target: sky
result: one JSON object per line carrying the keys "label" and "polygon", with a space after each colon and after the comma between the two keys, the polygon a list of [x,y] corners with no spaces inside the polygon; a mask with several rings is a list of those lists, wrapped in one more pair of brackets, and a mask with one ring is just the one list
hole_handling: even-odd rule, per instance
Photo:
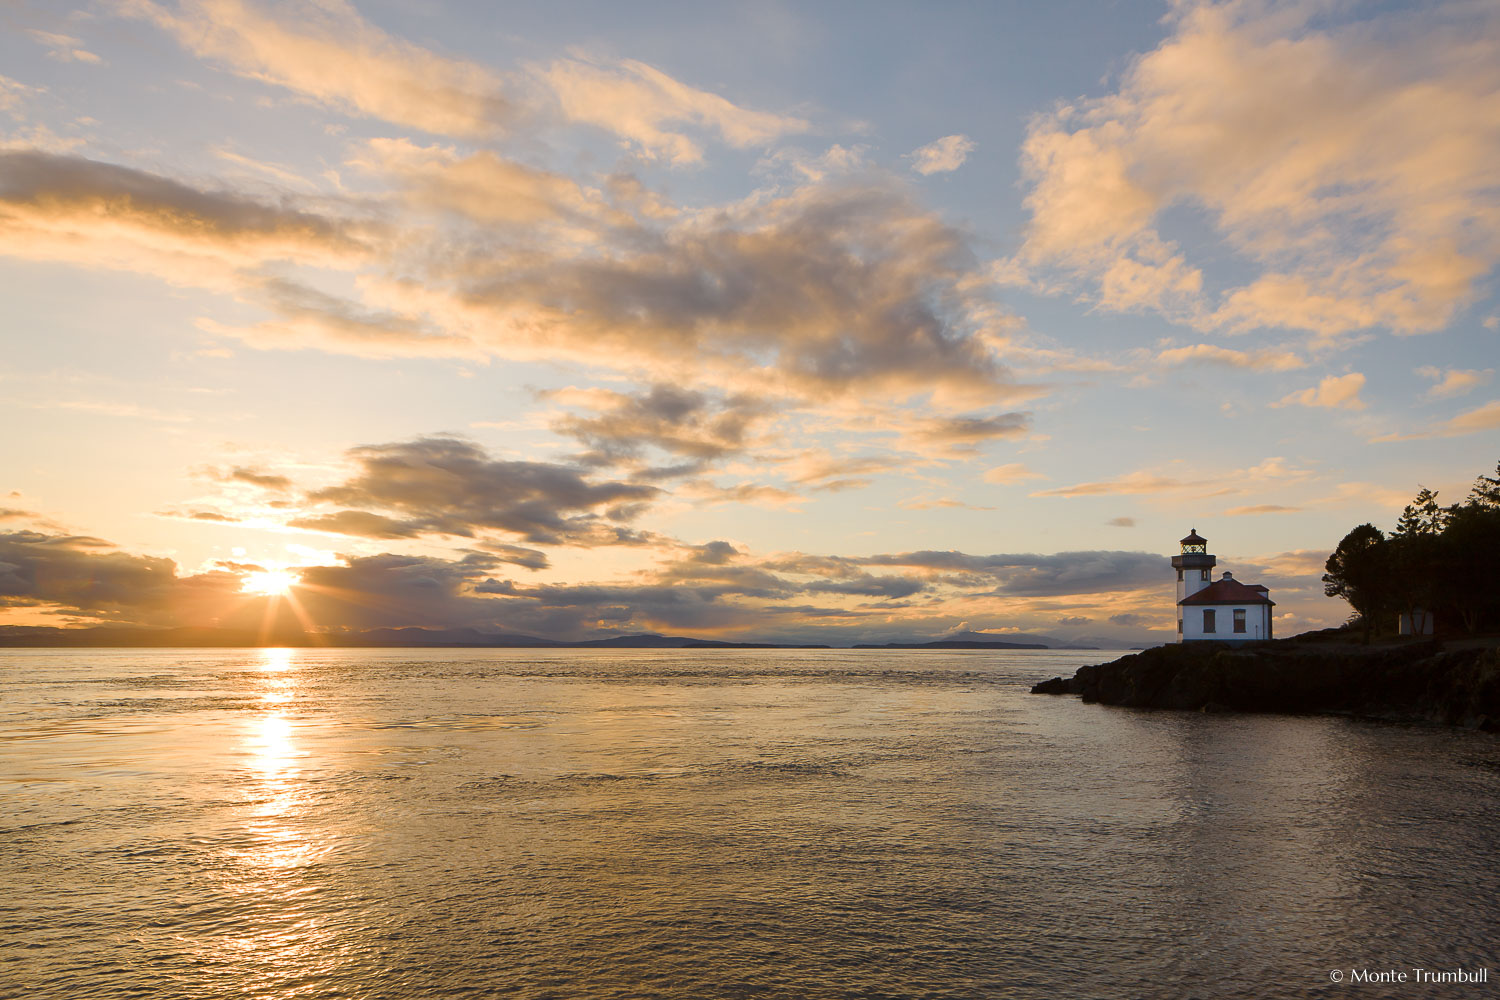
{"label": "sky", "polygon": [[0,416],[0,625],[234,626],[282,601],[311,630],[469,627],[572,639],[638,632],[835,644],[980,632],[1143,644],[1175,638],[1173,552],[1192,527],[1237,579],[1270,587],[1281,636],[1342,623],[1349,609],[1322,594],[1323,560],[1354,524],[1390,526],[1421,485],[1453,503],[1500,458],[1500,173],[1500,4],[1461,2],[504,4],[427,0],[100,0],[85,4],[0,0]]}

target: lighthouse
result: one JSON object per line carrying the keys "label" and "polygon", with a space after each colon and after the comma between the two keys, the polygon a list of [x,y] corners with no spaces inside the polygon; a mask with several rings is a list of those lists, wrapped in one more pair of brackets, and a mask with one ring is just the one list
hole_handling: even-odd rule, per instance
{"label": "lighthouse", "polygon": [[1172,557],[1171,564],[1176,569],[1177,581],[1176,599],[1179,603],[1184,599],[1209,586],[1211,582],[1211,572],[1216,564],[1216,556],[1207,553],[1205,539],[1192,528],[1189,535],[1181,539],[1181,554]]}
{"label": "lighthouse", "polygon": [[1247,585],[1234,580],[1231,573],[1225,571],[1217,582],[1212,580],[1212,571],[1216,564],[1216,557],[1208,553],[1206,540],[1194,529],[1180,542],[1181,552],[1170,560],[1177,573],[1177,636],[1179,642],[1196,641],[1244,642],[1272,638],[1272,602],[1267,588],[1260,585]]}

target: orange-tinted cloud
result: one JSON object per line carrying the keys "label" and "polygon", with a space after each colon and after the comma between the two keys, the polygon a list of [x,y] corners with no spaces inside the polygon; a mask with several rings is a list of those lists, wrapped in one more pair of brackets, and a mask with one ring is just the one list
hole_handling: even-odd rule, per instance
{"label": "orange-tinted cloud", "polygon": [[1322,379],[1317,386],[1291,393],[1271,405],[1275,407],[1298,405],[1309,407],[1358,410],[1364,409],[1365,404],[1358,396],[1366,381],[1364,374],[1355,372],[1340,376],[1328,376]]}
{"label": "orange-tinted cloud", "polygon": [[691,87],[640,61],[628,60],[606,64],[576,59],[559,59],[536,73],[552,92],[565,119],[598,126],[615,133],[646,157],[663,159],[674,165],[691,165],[702,161],[702,147],[676,126],[687,125],[717,133],[729,145],[740,148],[764,145],[781,136],[807,131],[811,125],[803,118],[742,108],[720,96]]}
{"label": "orange-tinted cloud", "polygon": [[120,9],[155,23],[198,56],[221,63],[237,73],[283,87],[341,109],[440,134],[475,136],[493,133],[514,114],[513,103],[502,94],[501,80],[479,65],[442,55],[393,37],[367,21],[345,0],[284,3],[273,9],[247,0],[182,0],[173,10],[149,0],[125,0]]}
{"label": "orange-tinted cloud", "polygon": [[30,150],[0,151],[0,253],[147,273],[174,283],[231,291],[247,283],[246,272],[271,262],[284,261],[337,266],[365,256],[369,247],[352,225],[319,214],[263,202],[232,192],[199,189],[163,176],[85,158]]}
{"label": "orange-tinted cloud", "polygon": [[[1473,296],[1475,284],[1500,261],[1500,199],[1494,190],[1492,165],[1500,154],[1500,125],[1492,111],[1500,93],[1500,16],[1490,7],[1453,3],[1379,16],[1361,23],[1314,27],[1309,20],[1317,8],[1238,2],[1177,4],[1170,38],[1129,66],[1114,94],[1062,107],[1033,121],[1022,154],[1031,220],[1015,263],[1023,280],[1079,288],[1108,309],[1154,308],[1201,328],[1234,331],[1265,327],[1301,329],[1326,339],[1376,325],[1409,334],[1439,329]],[[1199,264],[1162,231],[1167,210],[1181,206],[1201,211],[1223,242],[1259,272],[1248,283],[1211,296]]]}

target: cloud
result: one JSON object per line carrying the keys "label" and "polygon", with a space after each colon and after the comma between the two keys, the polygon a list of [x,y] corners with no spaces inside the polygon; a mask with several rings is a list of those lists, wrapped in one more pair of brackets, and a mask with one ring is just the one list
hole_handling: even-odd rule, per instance
{"label": "cloud", "polygon": [[929,445],[970,453],[979,444],[999,438],[1012,438],[1024,435],[1031,427],[1030,414],[1018,412],[1009,412],[995,415],[968,415],[926,418],[913,422],[903,433],[903,437],[914,445],[914,450],[926,450]]}
{"label": "cloud", "polygon": [[501,81],[485,68],[396,39],[364,19],[345,0],[293,0],[270,11],[244,0],[182,0],[175,12],[149,0],[126,0],[119,9],[155,23],[199,57],[216,61],[242,76],[280,86],[339,109],[434,133],[473,137],[492,134],[513,117],[516,108],[502,93]]}
{"label": "cloud", "polygon": [[576,439],[590,450],[578,459],[588,465],[639,464],[648,448],[692,460],[688,464],[670,469],[673,475],[687,475],[705,464],[748,448],[758,427],[773,412],[766,402],[749,396],[718,396],[665,384],[655,384],[637,395],[606,390],[563,389],[542,393],[542,398],[593,410],[594,416],[565,415],[551,421],[554,432]]}
{"label": "cloud", "polygon": [[891,455],[871,454],[843,455],[820,451],[808,451],[799,455],[784,467],[783,473],[791,482],[820,490],[839,490],[868,484],[868,476],[887,472],[904,464],[901,459]]}
{"label": "cloud", "polygon": [[599,126],[622,137],[646,158],[663,159],[677,167],[702,162],[702,147],[674,126],[689,126],[713,132],[734,148],[761,147],[782,136],[808,131],[810,123],[799,117],[744,109],[718,95],[689,86],[644,63],[632,59],[609,64],[565,58],[536,71],[555,96],[564,116],[571,121]]}
{"label": "cloud", "polygon": [[742,482],[731,485],[720,485],[706,479],[697,479],[684,482],[673,491],[674,498],[690,500],[709,505],[717,505],[729,503],[751,505],[772,508],[793,508],[804,500],[803,496],[794,491],[762,483]]}
{"label": "cloud", "polygon": [[0,152],[0,253],[147,273],[177,284],[232,290],[248,282],[245,272],[275,260],[331,266],[365,256],[366,245],[348,224],[313,213],[258,201],[230,192],[202,190],[156,174],[75,156],[23,150]]}
{"label": "cloud", "polygon": [[1065,616],[1058,619],[1057,624],[1067,627],[1072,627],[1081,626],[1089,623],[1093,620],[1089,617],[1079,616]]}
{"label": "cloud", "polygon": [[1187,480],[1141,471],[1137,471],[1114,479],[1088,482],[1036,492],[1030,495],[1038,497],[1073,497],[1095,495],[1126,495],[1162,493],[1217,488],[1217,481],[1207,479]]}
{"label": "cloud", "polygon": [[1136,526],[1136,519],[1126,516],[1114,517],[1105,523],[1109,526],[1127,528]]}
{"label": "cloud", "polygon": [[347,509],[329,513],[293,518],[287,522],[287,526],[309,531],[347,535],[375,539],[400,539],[417,537],[425,533],[423,525],[363,510]]}
{"label": "cloud", "polygon": [[360,447],[348,453],[360,470],[344,483],[313,491],[306,500],[345,508],[326,514],[311,514],[296,521],[294,526],[386,538],[440,535],[470,537],[488,532],[510,533],[534,544],[597,544],[637,543],[641,536],[625,527],[660,491],[654,487],[615,482],[590,482],[574,467],[546,463],[493,460],[474,443],[447,437],[427,437],[412,441]]}
{"label": "cloud", "polygon": [[1159,618],[1135,613],[1120,613],[1109,616],[1109,622],[1116,625],[1133,627],[1149,625],[1160,620]]}
{"label": "cloud", "polygon": [[27,33],[40,43],[47,47],[49,57],[64,62],[80,62],[97,65],[103,62],[102,58],[84,47],[82,41],[75,37],[34,29],[27,29]]}
{"label": "cloud", "polygon": [[36,93],[35,89],[8,77],[0,75],[0,111],[13,113],[17,111],[28,97]]}
{"label": "cloud", "polygon": [[[1322,7],[1243,2],[1178,4],[1170,18],[1172,33],[1158,48],[1132,62],[1111,95],[1069,104],[1033,119],[1021,153],[1031,219],[1010,273],[1043,286],[1076,288],[1110,310],[1154,309],[1199,328],[1236,331],[1275,326],[1308,331],[1326,342],[1352,331],[1383,325],[1398,333],[1420,333],[1444,327],[1500,258],[1500,209],[1490,165],[1500,158],[1500,127],[1492,111],[1500,91],[1500,15],[1485,5],[1446,3],[1340,23],[1315,15]],[[1249,283],[1207,293],[1201,263],[1163,232],[1173,209],[1197,210],[1224,246],[1255,270]]]}
{"label": "cloud", "polygon": [[218,477],[227,482],[239,482],[269,490],[283,492],[291,488],[292,482],[288,477],[243,466],[235,466],[228,470],[218,473]]}
{"label": "cloud", "polygon": [[366,288],[403,314],[427,313],[438,326],[504,356],[604,364],[671,381],[710,378],[735,390],[824,398],[850,392],[906,397],[931,394],[949,403],[987,403],[1018,394],[984,335],[994,305],[980,299],[966,237],[911,201],[907,193],[887,182],[836,182],[726,208],[640,232],[597,231],[601,241],[585,254],[552,242],[472,254],[465,246],[433,257],[424,281],[391,282]]}
{"label": "cloud", "polygon": [[1261,504],[1259,505],[1239,506],[1228,509],[1224,511],[1225,516],[1237,516],[1297,512],[1303,509],[1299,507],[1287,506],[1272,504]]}
{"label": "cloud", "polygon": [[97,537],[24,531],[0,532],[0,607],[52,606],[96,618],[165,623],[181,610],[201,612],[215,601],[231,600],[239,590],[239,577],[217,572],[179,579],[173,560],[121,552]]}
{"label": "cloud", "polygon": [[1340,376],[1326,376],[1317,386],[1291,393],[1271,405],[1273,407],[1283,407],[1293,405],[1322,408],[1360,410],[1366,406],[1358,396],[1366,381],[1364,375],[1356,372]]}
{"label": "cloud", "polygon": [[[275,202],[200,188],[158,174],[77,157],[29,151],[0,153],[0,253],[129,270],[234,296],[271,314],[256,322],[198,319],[200,329],[263,349],[318,349],[367,357],[446,357],[562,361],[609,368],[660,383],[712,382],[730,393],[812,400],[854,395],[927,400],[948,412],[1036,394],[1037,387],[1017,386],[1001,363],[993,329],[1007,321],[984,295],[966,236],[917,204],[891,179],[843,180],[680,217],[633,217],[603,194],[484,153],[463,157],[449,150],[394,141],[365,145],[363,156],[398,183],[403,206],[351,200],[282,197]],[[974,415],[917,430],[932,436],[997,436],[1019,428],[1024,415]]]}
{"label": "cloud", "polygon": [[542,223],[597,220],[615,224],[633,224],[633,217],[610,207],[601,191],[588,190],[569,178],[504,158],[488,150],[462,155],[452,147],[419,145],[406,139],[380,138],[367,141],[355,154],[352,164],[397,185],[408,204],[419,209],[444,213],[487,226],[536,226]]}
{"label": "cloud", "polygon": [[[339,631],[386,627],[470,627],[519,631],[558,638],[647,630],[763,637],[781,635],[816,641],[940,631],[935,615],[950,623],[955,605],[991,615],[1000,600],[1009,609],[1026,607],[1030,598],[1040,597],[1039,613],[1053,615],[1063,608],[1052,598],[1064,594],[1107,594],[1117,608],[1133,594],[1160,592],[1171,578],[1164,555],[1118,552],[1078,552],[1049,555],[976,555],[960,552],[918,552],[860,557],[832,557],[793,552],[763,558],[723,540],[694,545],[662,542],[653,552],[658,562],[621,580],[522,583],[498,575],[506,565],[541,571],[549,565],[542,551],[483,539],[474,548],[454,557],[392,553],[335,557],[324,553],[322,564],[297,567],[292,600],[282,602],[276,626]],[[185,624],[259,629],[277,607],[240,589],[244,576],[267,567],[245,563],[222,563],[210,572],[180,576],[173,560],[124,553],[100,539],[32,531],[0,532],[0,606],[31,607],[95,619],[146,625]]]}
{"label": "cloud", "polygon": [[1019,463],[1009,463],[988,469],[982,477],[985,482],[997,484],[1010,484],[1032,479],[1045,479],[1046,477],[1029,469],[1026,465]]}
{"label": "cloud", "polygon": [[[1138,470],[1112,479],[1086,482],[1032,493],[1033,497],[1057,496],[1070,497],[1119,494],[1125,495],[1169,494],[1178,493],[1200,497],[1219,496],[1245,492],[1257,486],[1275,483],[1283,485],[1306,480],[1311,474],[1308,470],[1291,467],[1280,457],[1270,457],[1248,469],[1229,471],[1186,479],[1162,471]],[[1179,461],[1173,465],[1187,464]]]}
{"label": "cloud", "polygon": [[1380,443],[1440,437],[1455,437],[1500,428],[1500,400],[1494,400],[1427,429],[1409,434],[1393,434],[1373,438],[1371,442]]}
{"label": "cloud", "polygon": [[937,173],[955,171],[964,164],[969,154],[975,147],[975,142],[966,135],[958,134],[941,138],[912,152],[907,156],[913,161],[912,170],[925,176]]}
{"label": "cloud", "polygon": [[1156,359],[1163,364],[1171,366],[1193,363],[1212,364],[1258,371],[1286,371],[1305,367],[1306,361],[1293,352],[1264,349],[1246,352],[1205,344],[1162,350]]}
{"label": "cloud", "polygon": [[1443,370],[1434,366],[1424,366],[1415,370],[1416,374],[1438,381],[1426,393],[1427,398],[1448,398],[1467,394],[1474,389],[1489,383],[1493,376],[1494,370],[1452,369]]}
{"label": "cloud", "polygon": [[972,575],[978,585],[991,587],[993,594],[1003,596],[1052,596],[1066,594],[1107,593],[1159,586],[1171,573],[1165,556],[1140,552],[1102,551],[1067,552],[1048,555],[1021,554],[971,555],[955,551],[922,551],[900,554],[865,557],[856,561],[860,565],[918,568]]}
{"label": "cloud", "polygon": [[260,350],[320,349],[354,356],[380,359],[406,357],[452,357],[481,360],[487,353],[466,337],[449,334],[415,317],[384,309],[372,309],[284,277],[247,278],[241,295],[275,313],[275,318],[247,326],[230,326],[208,318],[200,318],[195,325],[207,333],[234,338]]}

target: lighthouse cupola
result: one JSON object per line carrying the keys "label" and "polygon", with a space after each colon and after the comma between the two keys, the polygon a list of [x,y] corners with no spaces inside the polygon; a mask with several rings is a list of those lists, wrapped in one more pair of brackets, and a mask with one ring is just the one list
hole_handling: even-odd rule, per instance
{"label": "lighthouse cupola", "polygon": [[1216,557],[1207,552],[1206,539],[1200,536],[1194,528],[1181,542],[1181,553],[1170,560],[1177,574],[1177,598],[1179,602],[1212,584],[1211,572],[1216,563]]}

